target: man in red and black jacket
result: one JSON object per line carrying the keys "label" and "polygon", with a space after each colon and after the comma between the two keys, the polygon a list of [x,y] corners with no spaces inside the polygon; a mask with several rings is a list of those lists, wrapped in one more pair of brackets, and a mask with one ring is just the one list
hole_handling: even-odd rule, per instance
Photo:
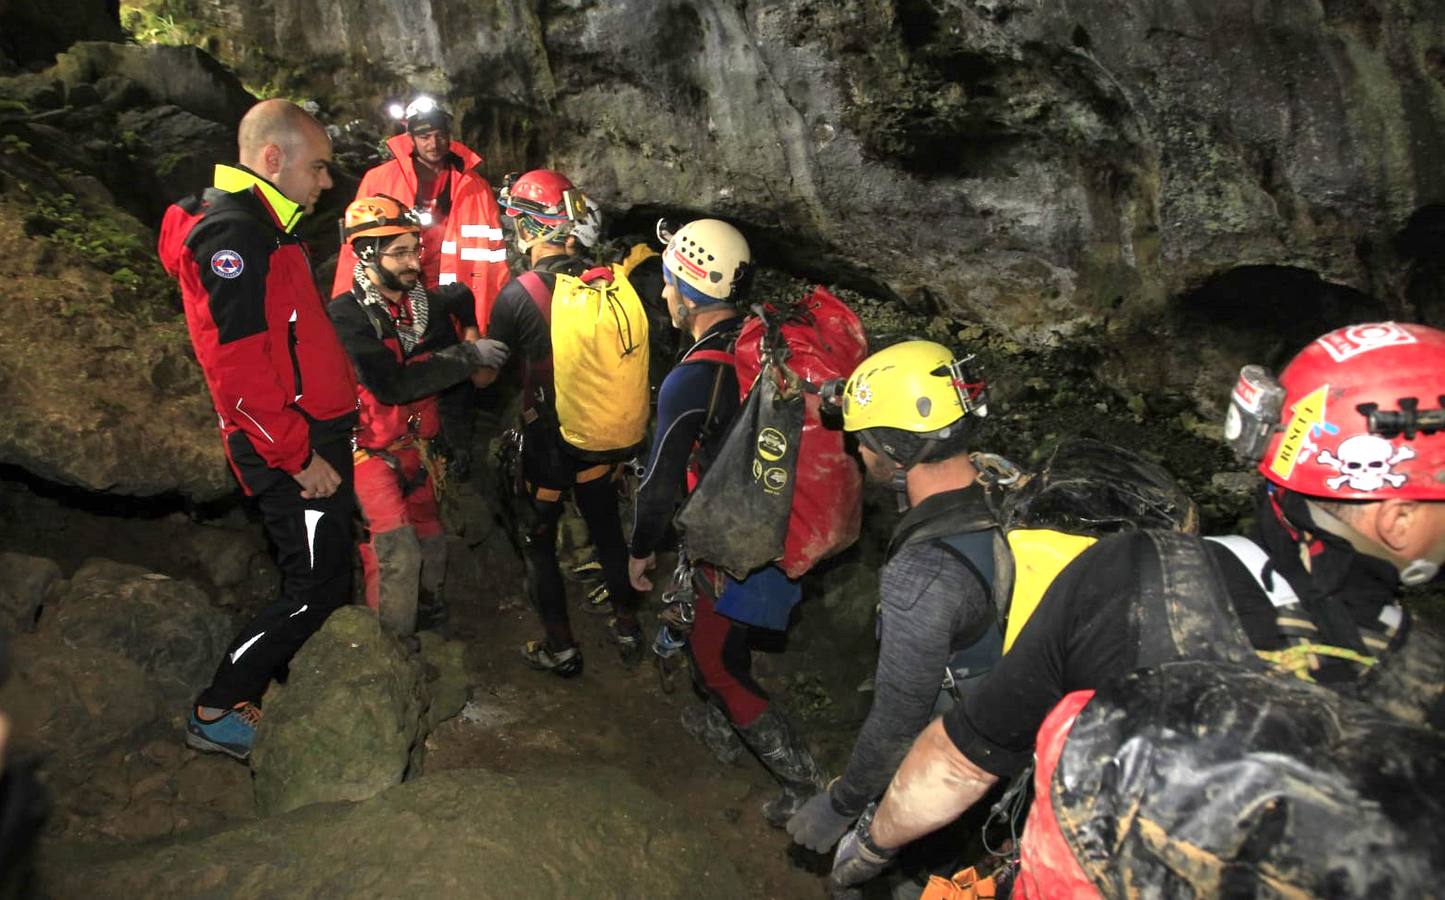
{"label": "man in red and black jacket", "polygon": [[438,603],[447,552],[431,470],[434,449],[427,446],[446,430],[454,432],[465,411],[443,405],[459,395],[438,393],[471,377],[473,384],[488,385],[507,358],[507,347],[496,340],[476,339],[472,292],[458,283],[431,292],[421,285],[423,249],[420,222],[394,198],[380,196],[357,199],[346,209],[342,234],[359,261],[352,269],[352,289],[333,298],[328,308],[342,342],[356,369],[360,412],[354,452],[356,494],[370,534],[361,551],[367,604],[392,631],[405,635],[415,631],[420,586]]}
{"label": "man in red and black jacket", "polygon": [[260,712],[258,704],[269,682],[334,609],[350,601],[353,509],[351,436],[356,420],[355,383],[350,365],[314,283],[307,250],[291,230],[330,184],[331,143],[321,124],[294,104],[274,99],[257,104],[241,120],[238,137],[240,165],[217,165],[214,187],[169,208],[164,219],[158,249],[163,265],[180,284],[190,336],[217,411],[227,457],[244,493],[256,498],[282,574],[281,595],[242,629],[189,716],[187,742],[194,747],[247,760]]}

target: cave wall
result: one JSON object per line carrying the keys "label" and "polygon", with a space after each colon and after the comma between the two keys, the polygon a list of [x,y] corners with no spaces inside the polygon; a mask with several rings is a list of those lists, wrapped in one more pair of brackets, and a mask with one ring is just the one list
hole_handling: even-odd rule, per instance
{"label": "cave wall", "polygon": [[[148,235],[166,202],[199,186],[253,93],[313,100],[338,131],[339,184],[307,226],[324,260],[332,222],[383,131],[385,103],[419,89],[442,93],[459,116],[461,136],[486,155],[489,176],[542,164],[566,170],[626,226],[642,229],[658,214],[722,214],[745,228],[762,262],[898,303],[930,334],[999,338],[1031,350],[1061,348],[1118,391],[1183,393],[1211,420],[1236,367],[1252,360],[1276,365],[1311,336],[1348,321],[1390,316],[1445,323],[1445,4],[1406,0],[1334,0],[1272,4],[1232,0],[728,0],[261,0],[245,4],[200,0],[78,0],[40,29],[30,0],[0,1],[0,212],[0,237],[36,286],[26,299],[63,347],[38,368],[22,329],[0,333],[0,371],[10,435],[0,459],[46,478],[110,492],[212,497],[229,490],[206,410],[171,290],[150,256]],[[120,408],[150,409],[157,396],[186,404],[177,434],[116,448],[103,433]],[[80,412],[58,415],[35,371],[58,385],[78,370],[97,387],[79,393]],[[83,41],[54,57],[67,40],[110,36],[118,20],[142,43]],[[90,341],[137,351],[98,363]],[[202,470],[157,462],[182,455]]]}
{"label": "cave wall", "polygon": [[404,5],[354,0],[271,0],[241,5],[208,0],[170,0],[188,9],[214,49],[247,77],[320,99],[336,116],[368,115],[409,86],[447,93],[496,173],[543,162],[566,170],[613,209],[681,209],[733,216],[763,239],[765,257],[811,275],[869,285],[912,306],[999,325],[1017,339],[1046,343],[1092,328],[1156,329],[1191,292],[1236,266],[1283,266],[1314,272],[1324,281],[1378,297],[1392,315],[1417,316],[1407,264],[1395,241],[1414,212],[1445,200],[1445,170],[1434,162],[1445,147],[1445,4],[1400,0],[1332,0],[1278,5],[1232,0],[1048,0],[791,0],[764,2],[437,0]]}

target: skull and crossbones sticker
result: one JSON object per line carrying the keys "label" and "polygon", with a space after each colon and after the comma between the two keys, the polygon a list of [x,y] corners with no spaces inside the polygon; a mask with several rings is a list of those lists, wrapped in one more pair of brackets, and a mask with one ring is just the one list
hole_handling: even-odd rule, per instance
{"label": "skull and crossbones sticker", "polygon": [[1393,466],[1415,457],[1415,452],[1408,446],[1395,447],[1386,438],[1370,434],[1357,434],[1340,442],[1335,453],[1322,449],[1316,457],[1317,463],[1328,466],[1339,472],[1338,476],[1326,479],[1326,485],[1337,492],[1346,483],[1351,490],[1361,492],[1377,491],[1388,485],[1393,488],[1399,488],[1407,481],[1408,475],[1393,472]]}

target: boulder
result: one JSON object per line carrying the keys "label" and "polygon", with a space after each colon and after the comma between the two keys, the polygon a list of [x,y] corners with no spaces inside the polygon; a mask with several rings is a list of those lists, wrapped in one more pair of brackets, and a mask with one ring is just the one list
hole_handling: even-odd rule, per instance
{"label": "boulder", "polygon": [[169,203],[195,192],[212,181],[214,164],[233,158],[235,151],[235,130],[203,118],[177,106],[165,105],[151,108],[127,110],[116,117],[120,133],[134,136],[138,163],[153,172],[163,200]]}
{"label": "boulder", "polygon": [[[109,77],[119,76],[140,87],[156,105],[174,105],[200,118],[233,130],[244,113],[255,101],[236,77],[209,54],[197,47],[88,42],[80,42],[59,56],[51,73],[63,81],[73,92],[85,85],[95,85]],[[101,99],[101,92],[93,86],[96,103]]]}
{"label": "boulder", "polygon": [[460,641],[448,641],[433,631],[423,631],[418,634],[421,656],[430,702],[426,712],[425,729],[428,733],[438,724],[457,715],[467,703],[471,693],[471,679],[465,664],[466,645]]}
{"label": "boulder", "polygon": [[364,802],[316,805],[217,834],[142,848],[121,858],[97,854],[92,847],[51,847],[42,863],[45,884],[57,896],[330,896],[519,898],[524,897],[649,898],[682,897],[727,900],[747,895],[739,875],[681,810],[615,769],[587,765],[581,772],[512,776],[480,770],[452,770],[396,786]]}
{"label": "boulder", "polygon": [[0,556],[0,632],[32,631],[51,590],[62,581],[62,572],[53,560],[4,551]]}
{"label": "boulder", "polygon": [[414,774],[425,735],[423,723],[428,702],[421,664],[382,629],[376,616],[364,607],[349,606],[338,609],[293,657],[286,686],[269,694],[251,758],[257,809],[262,816],[277,815],[310,804],[368,798]]}
{"label": "boulder", "polygon": [[65,783],[78,783],[109,752],[135,749],[161,724],[162,708],[154,683],[135,661],[104,648],[67,646],[60,642],[43,640],[40,635],[27,635],[15,642],[13,672],[0,693],[0,706],[12,719],[17,739],[44,752],[47,769]]}
{"label": "boulder", "polygon": [[216,665],[232,639],[233,624],[195,584],[105,560],[91,560],[80,568],[53,610],[43,618],[43,629],[58,636],[68,647],[84,650],[106,650],[131,660],[149,676],[164,701],[177,707],[185,705],[208,683]]}
{"label": "boulder", "polygon": [[[202,502],[233,494],[236,489],[216,433],[216,419],[179,310],[179,298],[160,281],[141,280],[144,291],[132,288],[143,265],[157,270],[151,252],[154,240],[136,220],[113,208],[103,211],[54,188],[33,186],[46,200],[0,185],[0,280],[27,285],[9,299],[11,320],[25,326],[0,329],[0,394],[11,400],[0,406],[0,462],[19,466],[40,478],[93,490],[143,496],[174,492]],[[100,254],[133,261],[110,276],[96,264]]]}
{"label": "boulder", "polygon": [[[223,589],[241,589],[257,578],[257,569],[274,569],[263,534],[257,530],[204,525],[185,529],[182,546],[176,548],[179,563],[197,565],[215,587]],[[273,583],[262,596],[273,593],[278,585]]]}

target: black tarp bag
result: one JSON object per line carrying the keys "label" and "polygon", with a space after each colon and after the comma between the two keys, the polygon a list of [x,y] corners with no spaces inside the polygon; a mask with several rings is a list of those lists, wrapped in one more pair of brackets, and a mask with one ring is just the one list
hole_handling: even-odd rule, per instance
{"label": "black tarp bag", "polygon": [[804,421],[804,397],[800,390],[782,391],[772,363],[767,363],[734,420],[718,454],[675,519],[683,534],[689,558],[716,566],[739,580],[783,556],[790,520],[799,447]]}
{"label": "black tarp bag", "polygon": [[1148,528],[1197,533],[1199,525],[1197,508],[1190,497],[1166,469],[1128,449],[1092,439],[1080,438],[1062,442],[1041,466],[1012,485],[1002,501],[998,519],[1005,530],[1020,528],[1049,528],[1075,534],[1101,535]]}
{"label": "black tarp bag", "polygon": [[1411,898],[1437,895],[1445,878],[1445,847],[1438,830],[1445,817],[1445,734],[1398,720],[1370,703],[1348,698],[1322,686],[1213,662],[1177,662],[1142,671],[1098,691],[1074,721],[1049,788],[1060,831],[1087,875],[1106,897],[1340,897]]}

